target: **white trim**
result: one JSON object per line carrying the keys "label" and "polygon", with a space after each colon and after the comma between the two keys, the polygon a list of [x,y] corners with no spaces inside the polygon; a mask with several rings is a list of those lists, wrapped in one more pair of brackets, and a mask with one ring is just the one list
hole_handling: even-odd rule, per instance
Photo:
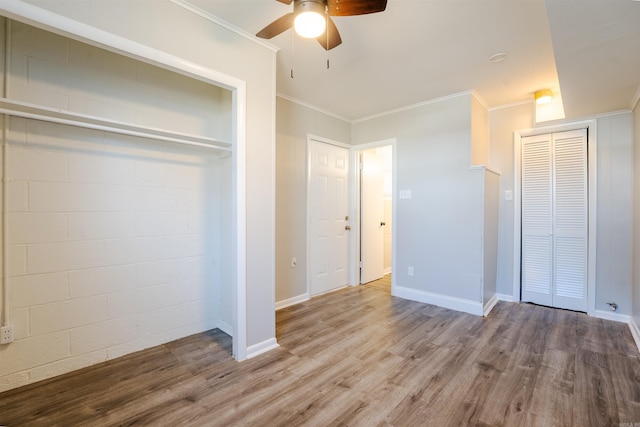
{"label": "white trim", "polygon": [[398,297],[423,303],[430,304],[458,311],[469,313],[474,315],[483,316],[484,314],[484,309],[481,302],[473,301],[424,291],[400,286],[396,286],[392,295]]}
{"label": "white trim", "polygon": [[352,147],[350,144],[345,143],[330,139],[322,137],[312,134],[307,134],[307,141],[308,143],[311,139],[320,142],[327,144],[333,145],[344,148],[349,149]]}
{"label": "white trim", "polygon": [[514,223],[513,296],[513,302],[521,302],[521,185],[521,143],[522,137],[580,129],[587,129],[588,141],[588,178],[589,196],[588,218],[589,223],[588,238],[587,307],[587,315],[595,316],[596,245],[597,203],[597,119],[573,122],[517,131],[514,132],[514,187],[513,192],[514,214]]}
{"label": "white trim", "polygon": [[488,111],[489,110],[489,106],[488,105],[484,100],[475,90],[476,89],[473,89],[469,92],[471,92],[472,96],[474,96],[479,103],[484,107],[484,109]]}
{"label": "white trim", "polygon": [[491,311],[495,306],[499,300],[497,294],[494,294],[487,302],[484,307],[483,314],[486,317]]}
{"label": "white trim", "polygon": [[246,84],[242,84],[233,93],[233,102],[236,112],[234,116],[235,122],[233,128],[236,133],[235,138],[236,143],[234,147],[235,153],[233,160],[233,201],[236,213],[234,217],[235,225],[234,229],[236,236],[235,244],[236,248],[236,280],[235,301],[234,335],[232,340],[233,352],[234,357],[239,361],[246,359],[248,351],[247,344],[247,267],[247,243],[246,176]]}
{"label": "white trim", "polygon": [[294,297],[276,302],[275,307],[276,311],[280,310],[284,308],[299,304],[300,303],[310,300],[310,295],[307,291],[307,293]]}
{"label": "white trim", "polygon": [[484,165],[470,165],[469,168],[471,170],[480,170],[489,172],[495,175],[500,176],[501,172],[498,170],[490,166]]}
{"label": "white trim", "polygon": [[246,82],[236,78],[184,59],[99,29],[27,3],[21,0],[14,0],[0,4],[0,14],[12,19],[137,60],[211,84],[232,90],[233,102],[234,139],[233,194],[234,194],[236,247],[236,289],[234,295],[234,318],[233,355],[238,360],[243,360],[247,355],[246,294],[246,116]]}
{"label": "white trim", "polygon": [[125,135],[151,139],[230,152],[232,144],[208,137],[171,131],[164,129],[142,126],[115,120],[48,107],[6,98],[0,98],[0,114],[5,114],[13,116],[90,129]]}
{"label": "white trim", "polygon": [[5,1],[0,4],[0,15],[79,41],[131,58],[211,84],[232,89],[244,84],[244,81],[201,65],[97,28],[27,3],[22,0],[13,0],[9,2]]}
{"label": "white trim", "polygon": [[247,359],[250,359],[277,348],[280,347],[275,338],[272,338],[248,347],[247,350]]}
{"label": "white trim", "polygon": [[315,111],[337,119],[344,121],[350,124],[354,124],[351,120],[345,117],[338,115],[337,114],[321,108],[309,103],[302,101],[298,99],[281,93],[277,93],[276,97],[278,97],[301,106]]}
{"label": "white trim", "polygon": [[530,100],[524,100],[522,101],[499,105],[491,107],[487,109],[490,113],[491,112],[498,110],[512,108],[517,107],[522,105],[533,104],[534,104],[534,100],[532,99]]}
{"label": "white trim", "polygon": [[353,124],[366,121],[373,119],[378,118],[421,107],[437,103],[448,100],[457,98],[462,96],[473,95],[475,91],[465,91],[429,100],[418,103],[405,106],[372,115],[368,116],[358,119],[352,121],[352,125]]}
{"label": "white trim", "polygon": [[600,113],[588,116],[579,117],[567,119],[560,119],[541,122],[543,128],[548,126],[551,127],[560,127],[564,126],[571,125],[571,123],[581,123],[587,121],[595,120],[599,118],[603,118],[608,117],[615,116],[632,112],[630,109],[626,109],[608,112]]}
{"label": "white trim", "polygon": [[603,310],[595,310],[595,318],[602,319],[629,324],[631,319],[631,316],[623,314],[616,313],[611,311]]}
{"label": "white trim", "polygon": [[228,323],[222,320],[219,320],[217,324],[217,328],[228,335],[232,337],[233,337],[233,327]]}
{"label": "white trim", "polygon": [[[392,267],[388,267],[384,269],[384,274],[385,276],[391,274],[393,270]],[[392,253],[393,255],[393,250]],[[392,245],[393,247],[393,244]]]}
{"label": "white trim", "polygon": [[640,85],[639,85],[634,95],[630,104],[629,110],[632,111],[634,110],[636,106],[640,101]]}
{"label": "white trim", "polygon": [[206,19],[257,44],[276,52],[280,50],[280,48],[259,38],[248,32],[196,6],[185,0],[168,0],[172,3]]}
{"label": "white trim", "polygon": [[633,316],[630,316],[629,323],[629,328],[638,349],[640,352],[640,329]]}
{"label": "white trim", "polygon": [[496,294],[497,297],[499,301],[510,302],[514,302],[513,296],[512,295],[504,294]]}

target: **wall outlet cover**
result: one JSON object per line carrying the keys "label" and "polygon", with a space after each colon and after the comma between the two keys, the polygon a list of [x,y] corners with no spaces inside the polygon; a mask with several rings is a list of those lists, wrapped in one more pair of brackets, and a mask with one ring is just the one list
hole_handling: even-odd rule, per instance
{"label": "wall outlet cover", "polygon": [[14,329],[12,325],[5,325],[7,326],[2,326],[0,329],[0,344],[6,344],[10,343],[14,341]]}

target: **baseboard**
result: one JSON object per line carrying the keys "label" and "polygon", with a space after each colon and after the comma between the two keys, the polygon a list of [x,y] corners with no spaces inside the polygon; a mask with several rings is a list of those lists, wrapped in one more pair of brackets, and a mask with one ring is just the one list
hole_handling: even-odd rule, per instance
{"label": "baseboard", "polygon": [[308,293],[307,293],[291,298],[285,300],[279,301],[275,303],[275,307],[276,311],[294,305],[307,301],[311,298],[310,297]]}
{"label": "baseboard", "polygon": [[384,270],[384,275],[387,275],[392,273],[392,268],[390,267],[386,268]]}
{"label": "baseboard", "polygon": [[630,316],[629,325],[630,330],[635,342],[638,349],[640,352],[640,329],[635,321],[634,317]]}
{"label": "baseboard", "polygon": [[484,312],[482,303],[474,301],[418,290],[399,286],[396,285],[393,296],[424,303],[431,304],[450,309],[480,316],[483,316]]}
{"label": "baseboard", "polygon": [[491,311],[495,306],[499,300],[498,295],[494,294],[487,302],[484,307],[483,314],[486,317]]}
{"label": "baseboard", "polygon": [[217,324],[217,328],[221,330],[223,332],[233,337],[233,328],[231,325],[224,321],[220,320]]}
{"label": "baseboard", "polygon": [[609,311],[603,310],[596,310],[594,317],[602,319],[614,321],[629,324],[631,317],[627,315],[620,314]]}
{"label": "baseboard", "polygon": [[262,342],[248,347],[247,350],[247,359],[255,357],[262,354],[279,347],[276,338],[272,338]]}
{"label": "baseboard", "polygon": [[514,302],[513,296],[512,295],[504,294],[496,294],[497,297],[499,301],[512,302]]}

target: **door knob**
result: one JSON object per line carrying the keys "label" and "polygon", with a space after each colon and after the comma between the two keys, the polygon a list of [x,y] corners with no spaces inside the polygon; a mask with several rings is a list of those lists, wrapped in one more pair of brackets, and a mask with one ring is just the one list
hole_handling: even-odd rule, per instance
{"label": "door knob", "polygon": [[384,222],[380,222],[380,226],[386,226],[386,223]]}
{"label": "door knob", "polygon": [[349,231],[350,229],[351,231],[351,227],[348,225],[346,225],[345,228],[345,230]]}

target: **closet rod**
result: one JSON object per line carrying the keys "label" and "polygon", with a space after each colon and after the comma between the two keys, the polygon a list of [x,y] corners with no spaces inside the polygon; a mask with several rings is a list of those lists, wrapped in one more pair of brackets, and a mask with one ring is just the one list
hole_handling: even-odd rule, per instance
{"label": "closet rod", "polygon": [[5,114],[13,116],[90,129],[138,137],[212,149],[228,152],[232,152],[232,145],[212,138],[174,132],[153,128],[140,126],[82,114],[22,102],[5,98],[0,98],[0,114]]}

